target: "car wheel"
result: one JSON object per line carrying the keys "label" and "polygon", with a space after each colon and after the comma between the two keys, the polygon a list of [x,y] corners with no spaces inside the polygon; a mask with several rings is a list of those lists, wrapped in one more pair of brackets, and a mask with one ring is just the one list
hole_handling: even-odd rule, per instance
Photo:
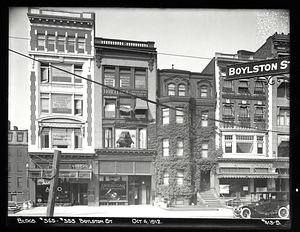
{"label": "car wheel", "polygon": [[241,214],[242,218],[247,219],[249,219],[251,216],[251,210],[248,208],[243,208],[241,212]]}
{"label": "car wheel", "polygon": [[278,211],[278,216],[281,218],[287,218],[289,215],[289,210],[285,207],[280,207]]}

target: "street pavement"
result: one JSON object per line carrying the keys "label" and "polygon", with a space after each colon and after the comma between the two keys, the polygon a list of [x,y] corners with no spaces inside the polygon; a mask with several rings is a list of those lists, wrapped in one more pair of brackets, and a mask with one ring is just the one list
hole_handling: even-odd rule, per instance
{"label": "street pavement", "polygon": [[[170,210],[161,208],[156,206],[146,205],[133,205],[128,206],[59,206],[54,207],[54,217],[106,217],[145,218],[218,218],[220,219],[233,218],[232,209],[224,208],[209,208],[189,209],[174,209]],[[23,210],[13,214],[8,214],[8,216],[17,217],[45,217],[46,215],[47,207],[36,207],[27,210]]]}

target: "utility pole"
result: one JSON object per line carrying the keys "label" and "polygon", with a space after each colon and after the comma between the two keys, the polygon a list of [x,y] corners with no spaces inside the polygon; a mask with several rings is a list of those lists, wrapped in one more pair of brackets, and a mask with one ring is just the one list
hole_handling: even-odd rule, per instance
{"label": "utility pole", "polygon": [[57,150],[54,150],[53,162],[52,169],[51,179],[48,200],[46,216],[48,217],[52,217],[54,213],[55,199],[56,191],[58,183],[59,172],[61,157],[61,151]]}

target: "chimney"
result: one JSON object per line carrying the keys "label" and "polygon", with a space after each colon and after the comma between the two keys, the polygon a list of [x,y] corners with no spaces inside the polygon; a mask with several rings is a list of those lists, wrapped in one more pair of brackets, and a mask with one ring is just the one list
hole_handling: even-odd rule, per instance
{"label": "chimney", "polygon": [[18,130],[18,128],[19,127],[15,126],[14,125],[13,130]]}
{"label": "chimney", "polygon": [[11,127],[11,123],[8,119],[8,129],[9,131]]}

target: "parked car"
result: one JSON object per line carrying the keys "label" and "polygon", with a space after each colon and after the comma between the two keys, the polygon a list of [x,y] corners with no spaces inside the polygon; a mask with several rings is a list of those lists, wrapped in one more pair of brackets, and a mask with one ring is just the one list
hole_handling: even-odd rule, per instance
{"label": "parked car", "polygon": [[16,212],[21,210],[21,207],[18,205],[13,201],[8,201],[8,211],[12,212]]}
{"label": "parked car", "polygon": [[246,219],[253,218],[279,217],[284,219],[289,217],[289,192],[275,191],[269,192],[255,192],[251,193],[251,202],[248,204],[242,204],[238,206],[233,208],[233,214],[235,218],[242,218]]}

